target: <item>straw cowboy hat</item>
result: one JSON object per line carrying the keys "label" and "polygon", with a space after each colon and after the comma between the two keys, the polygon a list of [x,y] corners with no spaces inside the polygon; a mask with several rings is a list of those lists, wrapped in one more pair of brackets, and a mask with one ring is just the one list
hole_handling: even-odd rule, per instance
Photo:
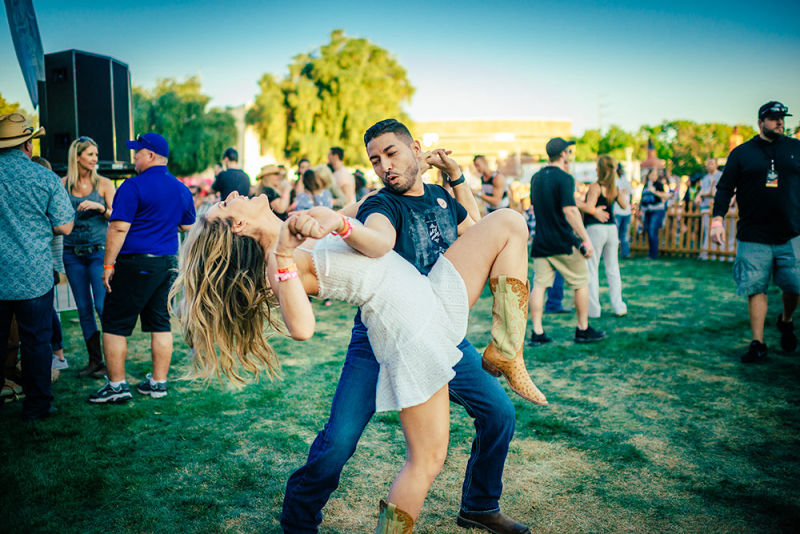
{"label": "straw cowboy hat", "polygon": [[15,147],[31,139],[43,136],[45,133],[45,128],[41,127],[35,131],[24,115],[17,113],[12,113],[0,116],[0,149]]}
{"label": "straw cowboy hat", "polygon": [[276,165],[270,165],[266,165],[262,167],[259,173],[256,178],[258,180],[269,175],[276,174],[280,174],[281,172],[280,168]]}

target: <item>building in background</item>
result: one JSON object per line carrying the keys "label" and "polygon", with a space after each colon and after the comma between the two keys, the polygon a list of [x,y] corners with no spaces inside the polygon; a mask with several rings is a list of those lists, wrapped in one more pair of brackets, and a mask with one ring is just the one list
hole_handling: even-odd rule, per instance
{"label": "building in background", "polygon": [[478,154],[484,155],[491,167],[496,169],[512,179],[524,176],[526,165],[547,159],[545,145],[550,138],[558,136],[568,138],[572,137],[572,121],[567,119],[561,120],[460,120],[438,121],[416,121],[414,125],[414,135],[421,141],[424,150],[435,147],[446,148],[453,151],[453,157],[470,176],[477,178],[477,174],[472,164],[472,158]]}

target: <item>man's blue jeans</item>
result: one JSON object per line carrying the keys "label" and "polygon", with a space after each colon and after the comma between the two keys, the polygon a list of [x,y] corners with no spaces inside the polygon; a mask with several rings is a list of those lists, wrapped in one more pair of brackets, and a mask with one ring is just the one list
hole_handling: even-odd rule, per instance
{"label": "man's blue jeans", "polygon": [[84,339],[88,340],[98,330],[94,313],[96,309],[98,315],[102,317],[105,296],[106,292],[102,282],[104,255],[104,250],[100,250],[88,255],[81,256],[74,254],[70,247],[64,247],[63,260],[67,278],[74,296]]}
{"label": "man's blue jeans", "polygon": [[[286,533],[316,532],[322,518],[322,509],[337,486],[342,469],[355,450],[360,436],[375,410],[375,394],[379,365],[375,359],[367,337],[367,332],[357,315],[341,376],[333,400],[329,419],[311,446],[306,464],[292,474],[287,483],[280,524]],[[500,510],[498,502],[502,491],[502,475],[509,444],[515,430],[515,413],[513,405],[497,379],[485,372],[481,366],[481,356],[466,339],[459,346],[464,356],[454,368],[456,375],[448,386],[451,400],[463,406],[474,420],[476,431],[462,489],[461,509],[472,512],[491,512]]]}
{"label": "man's blue jeans", "polygon": [[627,258],[630,254],[629,228],[631,217],[631,215],[615,215],[615,219],[618,229],[618,234],[620,243],[621,255],[623,258]]}
{"label": "man's blue jeans", "polygon": [[558,313],[563,309],[564,283],[565,281],[560,272],[556,271],[552,286],[546,290],[547,298],[544,307],[544,311],[547,313]]}
{"label": "man's blue jeans", "polygon": [[[0,300],[0,346],[7,347],[12,318],[16,316],[21,346],[21,385],[25,394],[22,407],[22,414],[27,417],[39,417],[48,413],[53,397],[51,390],[51,379],[52,353],[51,346],[54,292],[52,288],[41,297],[25,300]],[[0,367],[0,385],[4,380],[5,365]]]}

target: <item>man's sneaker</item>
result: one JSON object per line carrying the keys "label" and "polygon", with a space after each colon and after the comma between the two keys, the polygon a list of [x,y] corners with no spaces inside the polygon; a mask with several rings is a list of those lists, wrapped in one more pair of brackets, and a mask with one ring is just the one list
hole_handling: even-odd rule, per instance
{"label": "man's sneaker", "polygon": [[586,329],[582,330],[576,327],[574,341],[577,343],[589,343],[599,341],[605,337],[605,332],[596,330],[591,327],[587,325]]}
{"label": "man's sneaker", "polygon": [[545,334],[547,333],[537,334],[532,331],[531,338],[527,343],[528,345],[533,347],[542,345],[554,341]]}
{"label": "man's sneaker", "polygon": [[782,319],[782,314],[779,314],[777,324],[778,329],[781,334],[780,344],[783,351],[788,352],[793,352],[797,349],[798,341],[797,337],[793,331],[793,321],[785,322]]}
{"label": "man's sneaker", "polygon": [[52,361],[52,369],[61,370],[69,368],[69,365],[66,359],[63,360],[59,359],[54,353]]}
{"label": "man's sneaker", "polygon": [[122,403],[126,402],[132,398],[130,391],[129,386],[126,382],[121,383],[116,389],[108,382],[101,388],[90,396],[88,400],[91,403]]}
{"label": "man's sneaker", "polygon": [[747,353],[741,356],[741,363],[757,363],[765,361],[767,358],[767,345],[763,343],[753,340],[750,345]]}
{"label": "man's sneaker", "polygon": [[152,378],[152,374],[148,373],[145,380],[137,385],[137,391],[144,395],[149,395],[154,398],[160,398],[167,395],[167,381],[151,383]]}

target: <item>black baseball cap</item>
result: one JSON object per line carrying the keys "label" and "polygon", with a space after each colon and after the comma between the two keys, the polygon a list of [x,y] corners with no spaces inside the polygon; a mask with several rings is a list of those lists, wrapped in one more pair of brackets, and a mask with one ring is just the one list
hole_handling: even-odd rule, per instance
{"label": "black baseball cap", "polygon": [[557,157],[565,150],[570,146],[575,144],[575,141],[567,141],[560,137],[556,137],[549,140],[546,145],[546,152],[549,158],[553,158]]}
{"label": "black baseball cap", "polygon": [[769,117],[777,117],[792,116],[786,106],[780,102],[776,101],[771,101],[766,103],[759,108],[758,115],[759,120]]}

